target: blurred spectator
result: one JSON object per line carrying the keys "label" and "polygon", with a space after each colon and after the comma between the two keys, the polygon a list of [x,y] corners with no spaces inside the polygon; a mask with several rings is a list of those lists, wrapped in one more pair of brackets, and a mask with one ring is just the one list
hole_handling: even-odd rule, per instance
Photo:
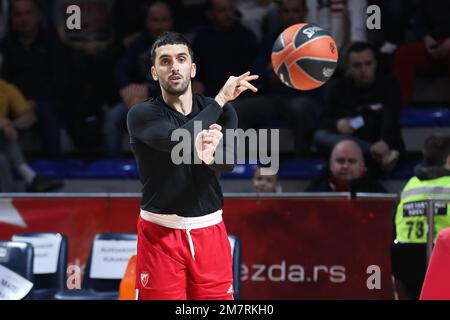
{"label": "blurred spectator", "polygon": [[241,16],[240,20],[243,25],[253,32],[256,38],[259,43],[262,41],[264,33],[263,30],[263,25],[264,19],[267,14],[269,10],[276,10],[278,9],[275,1],[271,0],[239,0],[237,6],[238,11]]}
{"label": "blurred spectator", "polygon": [[[182,0],[136,0],[132,1],[126,0],[115,0],[114,7],[114,28],[117,39],[123,39],[126,47],[127,45],[144,31],[143,24],[147,16],[147,7],[155,2],[160,1],[171,7],[173,22],[176,22],[180,15],[184,15],[185,13],[182,6]],[[178,30],[178,26],[174,24],[174,29]]]}
{"label": "blurred spectator", "polygon": [[138,34],[142,31],[142,21],[145,19],[146,13],[143,9],[148,2],[151,2],[147,0],[136,0],[132,1],[126,0],[115,0],[114,11],[114,28],[117,38],[125,40]]}
{"label": "blurred spectator", "polygon": [[358,144],[351,140],[341,140],[333,149],[329,161],[329,165],[318,179],[314,181],[306,188],[305,192],[374,192],[385,193],[386,189],[377,181],[370,178],[365,164],[362,151]]}
{"label": "blurred spectator", "polygon": [[390,54],[394,52],[399,45],[403,44],[411,27],[415,2],[416,1],[392,0],[369,0],[368,6],[373,4],[379,6],[381,11],[381,22],[382,28],[376,31],[382,32],[382,37],[380,45],[380,53]]}
{"label": "blurred spectator", "polygon": [[307,3],[310,9],[309,16],[308,15],[309,22],[316,24],[329,31],[336,42],[338,48],[345,49],[351,42],[358,42],[367,41],[366,28],[366,23],[367,15],[366,11],[367,7],[367,0],[308,0]]}
{"label": "blurred spectator", "polygon": [[120,90],[120,94],[122,101],[106,112],[104,127],[104,135],[108,156],[113,157],[120,157],[122,146],[122,137],[127,132],[126,125],[126,116],[129,108],[136,104],[156,95],[160,92],[158,83],[152,80],[150,76],[150,53],[151,47],[155,39],[161,34],[166,31],[172,30],[173,25],[173,21],[171,13],[171,9],[164,1],[156,1],[148,3],[145,7],[147,14],[145,21],[145,29],[128,47],[116,66],[115,71],[115,76],[117,84]]}
{"label": "blurred spectator", "polygon": [[205,8],[208,0],[178,0],[177,3],[173,3],[173,7],[177,5],[180,9],[178,13],[175,17],[175,20],[177,20],[177,25],[178,29],[182,31],[187,36],[189,41],[191,41],[191,34],[205,28],[208,23],[208,19],[206,16]]}
{"label": "blurred spectator", "polygon": [[37,0],[12,0],[11,5],[11,28],[9,33],[0,45],[0,49],[3,55],[3,77],[18,87],[28,100],[30,104],[36,111],[43,144],[48,155],[57,155],[61,154],[60,131],[61,121],[59,115],[61,111],[61,94],[65,77],[64,70],[64,59],[61,46],[56,35],[50,30],[46,30],[43,25],[43,16]]}
{"label": "blurred spectator", "polygon": [[367,30],[368,42],[372,44],[376,49],[378,54],[378,69],[391,74],[394,61],[396,49],[405,42],[405,40],[411,37],[411,27],[414,8],[416,4],[416,1],[393,0],[368,0],[368,6],[376,5],[380,8],[381,16],[381,28],[377,29]]}
{"label": "blurred spectator", "polygon": [[257,167],[254,173],[252,180],[252,192],[261,193],[269,193],[282,192],[281,183],[280,185],[278,174],[275,172],[271,172],[269,168],[263,168],[267,171],[263,173],[265,174],[261,174],[261,167]]}
{"label": "blurred spectator", "polygon": [[278,119],[286,120],[294,132],[296,156],[308,156],[310,152],[311,139],[314,131],[317,127],[323,108],[321,101],[321,88],[306,92],[293,89],[284,85],[273,71],[271,60],[271,55],[273,44],[280,33],[290,25],[304,21],[307,11],[304,0],[282,0],[277,14],[282,24],[277,30],[273,30],[265,34],[262,45],[256,60],[253,72],[260,75],[258,86],[260,93],[255,96],[240,98],[234,102],[239,121],[239,127],[245,129],[266,126],[271,120]]}
{"label": "blurred spectator", "polygon": [[209,22],[208,28],[199,32],[195,37],[193,43],[193,49],[196,54],[197,74],[193,82],[193,91],[199,93],[209,96],[215,96],[230,74],[237,75],[244,73],[250,68],[257,51],[257,44],[253,33],[246,28],[235,17],[236,9],[234,0],[207,0],[206,12]]}
{"label": "blurred spectator", "polygon": [[390,173],[395,167],[400,156],[404,150],[404,146],[401,135],[400,118],[400,89],[395,79],[386,75],[376,73],[377,62],[374,51],[368,43],[354,43],[348,50],[346,60],[349,75],[345,78],[337,81],[331,87],[327,99],[327,110],[323,120],[322,129],[318,130],[314,136],[315,146],[326,155],[340,140],[351,139],[359,144],[366,156],[370,155],[381,167],[385,172]]}
{"label": "blurred spectator", "polygon": [[[448,199],[450,187],[450,136],[446,134],[433,134],[425,139],[423,151],[423,165],[419,165],[415,170],[415,176],[408,181],[401,193],[394,220],[394,243],[392,249],[392,272],[394,276],[400,283],[402,288],[408,299],[419,299],[426,270],[426,251],[425,245],[427,241],[427,209],[430,204],[429,199],[434,198]],[[433,243],[436,239],[436,235],[443,229],[450,226],[449,203],[436,201],[433,208],[434,224]]]}
{"label": "blurred spectator", "polygon": [[[275,2],[275,6],[271,6],[263,19],[263,35],[265,35],[266,40],[271,39],[275,40],[278,35],[286,28],[294,24],[308,22],[310,22],[307,17],[309,12],[306,0],[281,0]],[[272,49],[273,41],[270,45],[270,49]],[[268,42],[262,45],[269,45]]]}
{"label": "blurred spectator", "polygon": [[[114,39],[113,18],[114,4],[114,0],[60,0],[54,2],[54,13],[56,25],[60,38],[67,44],[73,47],[80,49],[85,52],[93,54],[98,51],[107,47],[108,43]],[[81,14],[81,29],[69,29],[66,24],[67,15],[66,10],[69,5],[75,5],[79,7]]]}
{"label": "blurred spectator", "polygon": [[1,4],[0,2],[0,41],[5,35],[7,30],[6,27],[6,16],[5,9],[7,9],[3,6],[6,5],[2,2]]}
{"label": "blurred spectator", "polygon": [[16,190],[14,180],[12,174],[12,170],[9,163],[8,159],[4,154],[0,153],[0,192],[15,192]]}
{"label": "blurred spectator", "polygon": [[[62,187],[62,183],[57,181],[50,180],[47,178],[36,173],[26,162],[17,140],[18,136],[19,130],[30,127],[36,120],[35,114],[23,95],[16,87],[0,79],[0,155],[7,157],[9,161],[26,183],[26,190],[29,192],[44,192],[57,190]],[[11,176],[0,176],[2,188],[8,188],[13,187],[11,183]],[[10,192],[15,190],[1,190],[5,192]]]}
{"label": "blurred spectator", "polygon": [[[54,11],[58,34],[66,46],[65,64],[69,75],[64,97],[64,113],[66,120],[66,125],[69,133],[78,150],[90,156],[98,152],[103,140],[102,127],[103,110],[119,100],[117,89],[114,80],[114,67],[123,49],[114,36],[113,21],[114,0],[61,0],[55,2]],[[66,27],[66,9],[67,5],[78,5],[81,10],[81,30],[71,30]]]}
{"label": "blurred spectator", "polygon": [[397,50],[394,65],[394,73],[400,81],[403,97],[403,107],[411,106],[416,76],[426,76],[442,74],[447,74],[450,80],[450,2],[443,0],[421,0],[417,9],[413,25],[416,37],[420,40],[403,45]]}

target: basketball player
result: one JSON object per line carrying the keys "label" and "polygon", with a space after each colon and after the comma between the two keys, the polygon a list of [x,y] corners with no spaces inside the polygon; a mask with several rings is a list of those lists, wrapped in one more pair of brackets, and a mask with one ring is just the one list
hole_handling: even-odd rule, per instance
{"label": "basketball player", "polygon": [[[217,170],[232,170],[233,166],[214,164],[214,154],[222,137],[221,129],[236,129],[237,117],[233,108],[228,102],[234,100],[243,92],[249,89],[256,92],[256,88],[249,82],[259,77],[248,72],[236,77],[230,77],[214,99],[192,93],[191,80],[197,73],[191,46],[183,36],[174,32],[166,32],[156,39],[151,50],[151,77],[159,82],[162,95],[139,104],[129,110],[127,122],[132,149],[137,161],[143,186],[140,216],[138,222],[138,237],[136,293],[137,299],[232,299],[233,290],[232,279],[232,257],[226,229],[222,219],[223,196],[216,175]],[[192,138],[192,157],[195,152],[201,160],[202,164],[174,164],[171,158],[171,150],[179,141],[171,141],[171,133],[179,127],[188,130]],[[203,130],[194,138],[194,121],[200,121]]]}

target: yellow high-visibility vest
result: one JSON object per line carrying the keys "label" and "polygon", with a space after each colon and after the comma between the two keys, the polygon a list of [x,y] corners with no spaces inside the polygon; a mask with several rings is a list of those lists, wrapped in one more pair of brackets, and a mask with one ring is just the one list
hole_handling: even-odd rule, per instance
{"label": "yellow high-visibility vest", "polygon": [[427,180],[419,180],[416,176],[410,179],[402,191],[400,202],[397,208],[395,219],[396,235],[396,240],[401,243],[426,243],[428,227],[427,220],[427,212],[429,204],[428,200],[433,198],[448,199],[448,201],[433,201],[434,223],[434,228],[433,241],[441,230],[446,227],[450,227],[450,176],[444,176],[439,178]]}

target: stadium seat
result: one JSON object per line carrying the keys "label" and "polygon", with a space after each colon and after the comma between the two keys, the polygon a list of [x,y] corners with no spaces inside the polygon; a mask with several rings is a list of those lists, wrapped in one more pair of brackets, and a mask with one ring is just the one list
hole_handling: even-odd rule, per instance
{"label": "stadium seat", "polygon": [[[32,299],[35,300],[53,299],[54,295],[59,291],[64,290],[66,283],[66,275],[68,260],[68,244],[67,237],[60,233],[21,233],[13,236],[11,240],[16,241],[28,242],[33,245],[34,251],[34,285],[32,293]],[[44,246],[49,248],[50,243],[55,251],[53,252],[50,250],[41,251],[40,247]],[[53,262],[52,257],[56,258]],[[39,258],[43,256],[47,258]],[[53,263],[55,265],[48,265]]]}
{"label": "stadium seat", "polygon": [[[450,126],[450,110],[445,107],[416,107],[412,108],[406,108],[401,110],[400,122],[402,127],[413,127],[436,126]],[[288,121],[280,119],[274,119],[269,122],[268,125],[269,128],[288,128]]]}
{"label": "stadium seat", "polygon": [[279,119],[273,119],[275,120],[271,120],[268,125],[269,128],[287,128],[289,127],[288,122],[287,120]]}
{"label": "stadium seat", "polygon": [[222,173],[221,176],[222,179],[251,179],[257,166],[256,164],[236,164],[232,172]]}
{"label": "stadium seat", "polygon": [[[136,254],[136,249],[137,235],[133,233],[100,233],[95,236],[92,245],[86,266],[85,272],[82,283],[82,288],[78,290],[67,290],[59,292],[55,295],[55,299],[62,300],[113,300],[118,299],[120,281],[124,274],[127,262],[132,255]],[[102,256],[103,252],[107,252],[109,250],[99,249],[106,244],[121,253],[116,257],[111,258],[120,260],[119,265],[120,270],[116,269],[111,269],[110,267],[102,268],[101,263],[105,261],[105,256]],[[119,246],[119,244],[125,244],[125,247]]]}
{"label": "stadium seat", "polygon": [[416,108],[407,108],[401,110],[401,117],[400,119],[401,127],[419,127],[446,126],[450,126],[450,110],[447,108]]}
{"label": "stadium seat", "polygon": [[83,161],[78,159],[70,159],[66,160],[40,160],[30,161],[30,167],[38,173],[50,178],[58,179],[62,179],[66,178],[70,176],[71,172],[76,171],[85,170],[85,165]]}
{"label": "stadium seat", "polygon": [[420,297],[420,300],[450,300],[450,276],[449,272],[450,266],[450,228],[446,228],[441,230],[437,237],[436,241],[430,260],[423,285]]}
{"label": "stadium seat", "polygon": [[241,263],[242,259],[241,246],[241,242],[239,238],[235,235],[229,233],[228,238],[230,242],[231,249],[233,261],[233,274],[234,300],[239,300],[241,293]]}
{"label": "stadium seat", "polygon": [[392,179],[404,180],[408,180],[409,179],[415,175],[415,169],[418,165],[422,163],[422,162],[423,161],[419,160],[418,161],[414,161],[406,164],[399,168],[394,171],[391,176]]}
{"label": "stadium seat", "polygon": [[135,159],[121,159],[117,160],[101,160],[95,161],[85,168],[75,170],[70,173],[70,178],[87,179],[116,179],[137,178],[138,175],[137,170],[137,165]]}
{"label": "stadium seat", "polygon": [[[2,241],[0,244],[0,265],[10,270],[24,278],[29,281],[33,283],[34,278],[33,275],[33,259],[34,255],[33,248],[31,244],[25,242],[7,241]],[[23,299],[30,299],[32,296],[32,288],[28,293]]]}
{"label": "stadium seat", "polygon": [[321,173],[323,169],[326,164],[326,160],[304,160],[294,159],[292,160],[288,160],[282,163],[280,167],[279,173],[280,179],[300,179],[304,180],[311,179],[318,177]]}

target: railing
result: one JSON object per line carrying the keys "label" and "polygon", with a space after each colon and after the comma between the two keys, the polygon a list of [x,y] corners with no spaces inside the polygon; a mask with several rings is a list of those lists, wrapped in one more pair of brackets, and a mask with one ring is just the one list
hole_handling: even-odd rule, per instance
{"label": "railing", "polygon": [[[348,199],[355,198],[348,192],[328,192],[318,193],[296,192],[285,192],[281,193],[224,193],[224,198],[269,198],[273,199],[294,198],[313,198],[318,199],[322,198],[327,199]],[[0,198],[81,198],[140,198],[142,193],[0,193]],[[356,193],[356,199],[396,199],[398,194],[390,193]]]}

